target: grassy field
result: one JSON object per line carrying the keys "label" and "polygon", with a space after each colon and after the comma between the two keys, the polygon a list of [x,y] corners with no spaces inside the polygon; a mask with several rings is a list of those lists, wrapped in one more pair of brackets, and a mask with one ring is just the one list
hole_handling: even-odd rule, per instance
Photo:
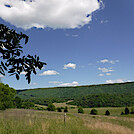
{"label": "grassy field", "polygon": [[[99,115],[94,116],[89,114],[91,109],[88,108],[84,109],[85,113],[86,114],[78,114],[77,112],[77,108],[73,109],[70,107],[66,117],[66,124],[64,124],[64,113],[43,111],[30,110],[20,109],[11,109],[4,111],[0,111],[0,134],[134,134],[134,115],[125,115],[121,116],[120,113],[125,109],[123,108],[96,108],[98,111]],[[109,116],[105,116],[104,114],[107,109],[110,111],[111,115]]]}

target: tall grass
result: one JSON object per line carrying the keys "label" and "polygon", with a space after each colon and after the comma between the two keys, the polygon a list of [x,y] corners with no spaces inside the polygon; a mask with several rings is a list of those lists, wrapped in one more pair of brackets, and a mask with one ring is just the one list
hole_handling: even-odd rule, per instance
{"label": "tall grass", "polygon": [[110,116],[109,117],[100,115],[96,116],[92,116],[88,114],[84,114],[68,113],[67,116],[66,120],[66,124],[64,124],[64,113],[53,112],[41,111],[30,110],[18,109],[12,109],[4,111],[0,111],[0,134],[134,134],[134,130],[133,125],[134,127],[134,122],[133,118]]}

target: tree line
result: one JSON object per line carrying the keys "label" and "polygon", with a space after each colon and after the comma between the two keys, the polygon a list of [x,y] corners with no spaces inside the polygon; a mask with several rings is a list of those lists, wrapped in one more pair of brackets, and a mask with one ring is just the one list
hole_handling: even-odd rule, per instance
{"label": "tree line", "polygon": [[117,107],[132,106],[134,105],[134,93],[130,94],[126,94],[128,93],[124,94],[99,94],[89,95],[82,97],[74,99],[74,101],[67,103],[73,105],[81,106],[85,108],[100,107]]}
{"label": "tree line", "polygon": [[10,88],[8,84],[6,84],[0,83],[0,110],[4,110],[10,108],[25,108],[27,109],[34,106],[34,103],[30,102],[27,101],[27,102],[22,101],[22,99],[18,97],[15,97],[16,93],[16,90],[12,88]]}

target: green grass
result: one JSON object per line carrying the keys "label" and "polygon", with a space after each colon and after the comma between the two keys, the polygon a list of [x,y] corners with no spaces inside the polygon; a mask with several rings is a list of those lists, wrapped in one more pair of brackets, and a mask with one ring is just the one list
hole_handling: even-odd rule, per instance
{"label": "green grass", "polygon": [[[64,124],[64,113],[53,112],[43,111],[30,110],[18,109],[11,109],[4,111],[0,111],[0,134],[133,134],[134,132],[134,117],[129,115],[125,116],[119,116],[121,115],[113,116],[107,116],[99,114],[100,115],[95,116],[88,114],[79,114],[76,112],[77,108],[73,109],[69,109],[69,112],[66,117],[66,124]],[[111,108],[111,112],[113,109],[113,115],[116,115],[118,109],[120,112],[121,108]],[[107,109],[105,108],[99,108],[97,110],[103,113]],[[89,108],[85,110],[89,111]]]}

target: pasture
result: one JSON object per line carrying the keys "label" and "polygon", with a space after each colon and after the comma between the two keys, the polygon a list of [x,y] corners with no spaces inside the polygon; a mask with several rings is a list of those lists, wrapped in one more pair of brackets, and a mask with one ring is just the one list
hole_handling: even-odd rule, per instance
{"label": "pasture", "polygon": [[[96,108],[98,111],[98,115],[91,115],[89,114],[91,110],[90,108],[84,108],[85,114],[78,114],[77,111],[77,107],[72,109],[71,107],[70,107],[66,117],[66,124],[64,124],[64,113],[62,112],[57,112],[39,111],[35,110],[17,109],[9,109],[4,111],[0,111],[0,134],[134,134],[134,115],[125,115],[121,116],[120,113],[125,109],[123,108]],[[105,116],[104,114],[107,109],[110,111],[111,115],[109,116]]]}

